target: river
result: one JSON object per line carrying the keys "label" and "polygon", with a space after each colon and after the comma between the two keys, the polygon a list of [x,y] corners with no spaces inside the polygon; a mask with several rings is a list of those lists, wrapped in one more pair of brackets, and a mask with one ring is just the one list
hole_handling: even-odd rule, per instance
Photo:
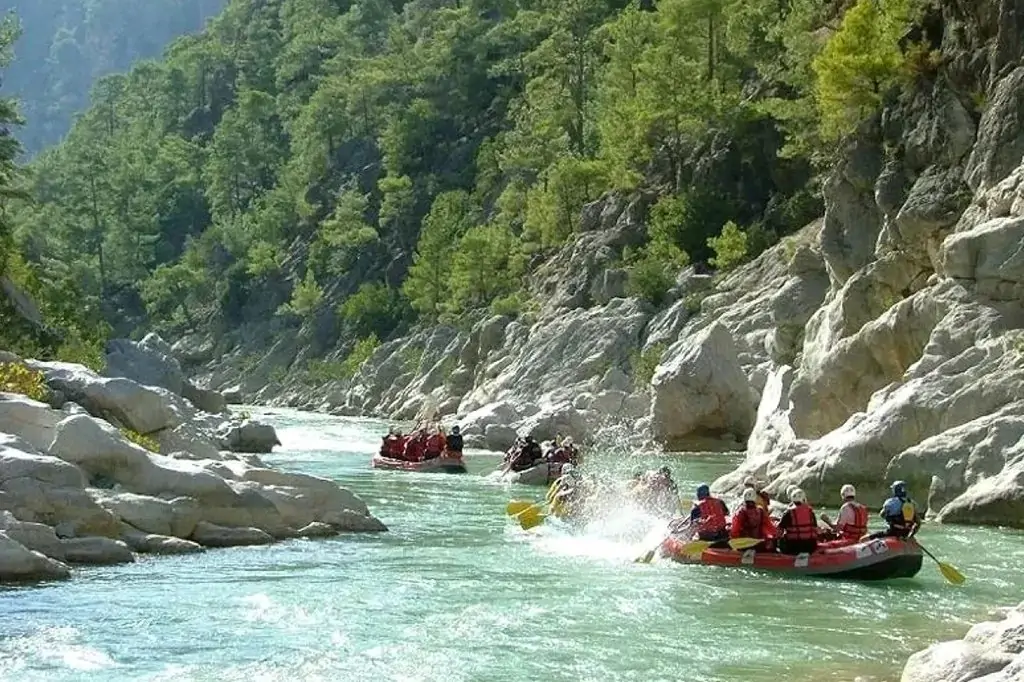
{"label": "river", "polygon": [[[272,546],[218,550],[184,557],[144,558],[129,566],[79,569],[71,581],[35,587],[0,588],[0,679],[16,682],[71,680],[234,680],[252,682],[321,680],[468,681],[478,682],[610,680],[748,682],[752,680],[896,680],[905,657],[934,640],[961,635],[969,623],[1018,600],[1024,586],[1022,535],[1014,531],[927,526],[921,542],[969,576],[964,588],[948,587],[930,562],[914,580],[880,584],[800,580],[664,562],[633,564],[641,537],[622,538],[626,528],[638,520],[623,514],[574,536],[553,523],[525,534],[502,513],[510,497],[540,497],[541,490],[504,488],[481,477],[499,461],[493,454],[468,454],[470,476],[418,475],[370,470],[368,454],[378,446],[383,423],[276,410],[258,411],[277,427],[284,446],[265,459],[282,468],[330,477],[356,491],[391,529],[390,533],[283,542]],[[730,468],[731,456],[684,455],[666,459],[685,490]],[[615,468],[623,473],[655,462],[596,451],[587,459],[586,468]]]}

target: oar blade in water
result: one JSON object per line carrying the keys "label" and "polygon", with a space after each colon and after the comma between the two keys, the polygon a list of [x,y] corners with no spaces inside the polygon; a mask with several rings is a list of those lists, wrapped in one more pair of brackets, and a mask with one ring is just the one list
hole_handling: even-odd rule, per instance
{"label": "oar blade in water", "polygon": [[529,508],[535,506],[534,502],[523,500],[511,500],[506,507],[506,513],[511,516],[519,514]]}
{"label": "oar blade in water", "polygon": [[523,511],[517,517],[521,527],[524,531],[529,530],[541,524],[545,520],[546,515],[540,512],[539,508],[534,506]]}
{"label": "oar blade in water", "polygon": [[953,566],[949,564],[941,562],[938,564],[940,571],[947,581],[955,585],[963,585],[967,578],[958,570]]}
{"label": "oar blade in water", "polygon": [[736,538],[730,540],[729,543],[730,547],[734,550],[742,551],[756,546],[762,543],[764,540],[753,538]]}
{"label": "oar blade in water", "polygon": [[695,557],[701,554],[713,544],[712,542],[704,541],[693,541],[683,545],[680,549],[681,553],[691,557]]}

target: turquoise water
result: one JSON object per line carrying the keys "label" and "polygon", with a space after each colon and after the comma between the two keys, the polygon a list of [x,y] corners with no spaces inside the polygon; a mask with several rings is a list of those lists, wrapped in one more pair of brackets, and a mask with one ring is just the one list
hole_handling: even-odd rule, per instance
{"label": "turquoise water", "polygon": [[[507,520],[502,509],[510,497],[540,497],[542,490],[502,487],[483,478],[499,459],[485,454],[469,456],[470,476],[418,475],[370,470],[369,455],[378,445],[383,423],[273,410],[268,418],[277,426],[285,447],[267,458],[279,466],[333,478],[357,491],[392,529],[391,533],[211,551],[195,556],[143,559],[131,566],[78,570],[72,582],[0,591],[0,680],[243,680],[250,682],[317,680],[476,681],[645,680],[746,682],[755,679],[822,680],[895,680],[907,655],[934,640],[961,635],[969,622],[1019,600],[1024,581],[1019,568],[1024,557],[1020,534],[983,529],[927,528],[921,541],[967,574],[970,583],[959,589],[947,586],[931,564],[914,580],[878,585],[801,580],[665,562],[632,564],[644,534],[656,534],[657,522],[622,509],[575,535],[552,523],[526,534]],[[727,470],[734,461],[724,456],[694,455],[669,459],[677,479],[689,486]],[[628,470],[643,462],[614,453],[595,452],[585,467]]]}

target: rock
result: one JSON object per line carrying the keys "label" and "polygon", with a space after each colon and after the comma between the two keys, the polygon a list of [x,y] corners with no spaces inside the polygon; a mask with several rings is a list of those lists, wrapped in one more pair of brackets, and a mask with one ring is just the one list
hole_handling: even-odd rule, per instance
{"label": "rock", "polygon": [[1024,254],[1019,247],[1024,237],[1024,217],[1005,217],[986,222],[972,229],[950,235],[942,245],[942,271],[946,276],[974,282],[979,293],[1001,301],[1018,301],[1024,294]]}
{"label": "rock", "polygon": [[477,434],[485,434],[488,426],[497,425],[507,426],[519,420],[522,415],[519,409],[510,402],[495,402],[468,413],[459,420],[463,434],[467,436]]}
{"label": "rock", "polygon": [[239,426],[233,427],[222,437],[227,449],[237,452],[254,453],[270,453],[275,445],[281,445],[273,426],[252,420],[247,420]]}
{"label": "rock", "polygon": [[602,390],[611,391],[627,392],[633,389],[633,381],[621,368],[614,366],[607,370],[601,378],[599,386]]}
{"label": "rock", "polygon": [[64,417],[62,413],[53,409],[44,403],[33,400],[20,394],[0,393],[0,432],[14,435],[25,440],[36,450],[45,450],[53,438],[57,423]]}
{"label": "rock", "polygon": [[19,521],[10,512],[0,510],[0,529],[10,538],[24,546],[28,549],[59,561],[64,561],[65,557],[64,549],[53,528],[44,524]]}
{"label": "rock", "polygon": [[321,522],[311,522],[297,531],[298,537],[315,538],[331,537],[338,534],[338,529],[329,524]]}
{"label": "rock", "polygon": [[134,552],[145,554],[166,555],[174,555],[198,553],[204,551],[203,547],[197,543],[181,538],[143,532],[127,524],[122,524],[121,540]]}
{"label": "rock", "polygon": [[506,425],[496,424],[490,424],[485,428],[484,435],[484,441],[488,449],[503,452],[509,449],[514,443],[517,437],[517,433],[515,429]]}
{"label": "rock", "polygon": [[1000,181],[1019,165],[1024,152],[1024,67],[1018,67],[998,82],[982,115],[978,128],[977,138],[967,164],[965,179],[972,189],[981,190]]}
{"label": "rock", "polygon": [[0,582],[32,581],[58,579],[65,579],[70,577],[70,569],[63,563],[47,557],[40,553],[28,549],[7,535],[5,531],[0,531]]}
{"label": "rock", "polygon": [[7,509],[19,520],[66,528],[65,534],[80,533],[116,537],[118,532],[117,519],[94,502],[85,490],[86,478],[79,468],[56,457],[39,454],[27,443],[11,436],[0,435],[0,509]]}
{"label": "rock", "polygon": [[381,532],[389,530],[382,522],[371,516],[363,515],[351,510],[340,510],[324,514],[322,521],[343,532]]}
{"label": "rock", "polygon": [[70,400],[83,406],[93,415],[105,418],[110,417],[139,433],[146,434],[178,426],[188,417],[175,410],[173,401],[169,399],[170,393],[163,389],[147,387],[124,378],[108,378],[100,377],[81,365],[56,362],[49,363],[29,361],[29,366],[42,372],[51,389],[62,391]]}
{"label": "rock", "polygon": [[670,446],[690,436],[717,435],[727,431],[746,437],[752,430],[756,413],[756,397],[739,365],[732,336],[722,325],[715,323],[693,337],[682,340],[666,352],[666,359],[658,367],[652,380],[653,398],[651,407],[652,425],[655,437]]}
{"label": "rock", "polygon": [[193,383],[186,381],[183,386],[181,395],[192,403],[198,409],[214,414],[224,412],[227,404],[225,397],[217,391],[197,387]]}
{"label": "rock", "polygon": [[92,493],[98,504],[134,528],[149,534],[182,538],[189,537],[202,517],[199,504],[194,498],[182,497],[167,499],[122,492],[93,491]]}
{"label": "rock", "polygon": [[269,544],[274,542],[274,537],[257,528],[247,527],[226,527],[203,521],[196,526],[191,538],[195,542],[206,547],[225,547]]}
{"label": "rock", "polygon": [[541,410],[520,420],[515,427],[518,432],[525,435],[529,434],[538,442],[555,439],[559,436],[572,436],[577,443],[583,443],[589,439],[591,428],[585,414],[575,409],[567,402],[544,406]]}
{"label": "rock", "polygon": [[[994,475],[980,480],[944,506],[941,510],[939,520],[945,523],[952,523],[999,526],[1010,525],[1017,527],[1024,526],[1024,458],[1015,462]],[[1017,446],[1017,457],[1024,456],[1023,448]]]}
{"label": "rock", "polygon": [[185,380],[180,364],[173,354],[169,345],[156,334],[150,333],[140,342],[127,339],[114,339],[107,342],[105,353],[106,366],[103,374],[109,377],[121,377],[144,385],[161,387],[181,396]]}
{"label": "rock", "polygon": [[649,395],[645,393],[628,395],[623,402],[619,416],[625,419],[639,419],[649,414],[651,405],[651,399]]}
{"label": "rock", "polygon": [[627,397],[627,392],[620,390],[606,390],[596,395],[588,409],[592,410],[600,414],[613,416],[617,415],[622,411],[624,403]]}
{"label": "rock", "polygon": [[241,386],[237,384],[221,391],[223,398],[226,404],[231,405],[242,404],[244,401],[244,395]]}
{"label": "rock", "polygon": [[134,555],[124,542],[105,537],[78,537],[74,538],[61,540],[68,563],[111,565],[110,564],[134,563]]}
{"label": "rock", "polygon": [[1004,619],[997,621],[980,623],[972,627],[962,640],[938,643],[910,657],[901,676],[901,682],[1010,682],[1020,679],[1019,675],[1023,670],[1021,655],[1024,650],[1024,604],[1008,610]]}
{"label": "rock", "polygon": [[590,292],[591,298],[599,305],[604,305],[616,298],[624,298],[627,294],[628,272],[621,268],[610,268],[598,275],[592,282]]}

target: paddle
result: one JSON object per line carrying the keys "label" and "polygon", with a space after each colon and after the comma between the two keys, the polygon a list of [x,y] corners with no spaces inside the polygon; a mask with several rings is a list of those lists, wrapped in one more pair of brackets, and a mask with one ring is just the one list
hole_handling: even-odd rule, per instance
{"label": "paddle", "polygon": [[517,515],[528,508],[536,506],[535,502],[524,500],[511,500],[506,507],[506,513],[511,516]]}
{"label": "paddle", "polygon": [[937,564],[942,575],[950,583],[956,585],[962,585],[967,579],[958,569],[951,565],[940,561],[926,548],[919,543],[915,538],[913,542],[930,558]]}
{"label": "paddle", "polygon": [[518,520],[522,529],[527,531],[543,523],[547,516],[541,512],[540,508],[535,505],[524,510],[517,515]]}

